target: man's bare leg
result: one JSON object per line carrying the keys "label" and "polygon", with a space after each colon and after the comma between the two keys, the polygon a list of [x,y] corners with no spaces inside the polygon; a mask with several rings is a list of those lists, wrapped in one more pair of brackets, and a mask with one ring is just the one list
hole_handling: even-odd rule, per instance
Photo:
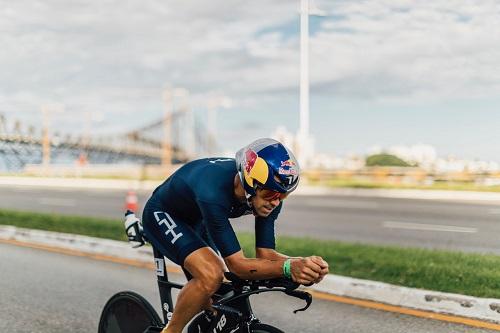
{"label": "man's bare leg", "polygon": [[205,247],[197,250],[190,254],[184,261],[184,267],[193,277],[181,290],[178,296],[172,319],[162,333],[181,333],[183,329],[194,316],[210,304],[210,298],[218,289],[223,279],[224,265],[222,261],[210,247]]}

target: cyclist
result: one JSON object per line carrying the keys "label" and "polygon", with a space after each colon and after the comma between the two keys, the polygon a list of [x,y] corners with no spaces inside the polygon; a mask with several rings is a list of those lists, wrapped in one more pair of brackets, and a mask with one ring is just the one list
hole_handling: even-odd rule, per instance
{"label": "cyclist", "polygon": [[[218,290],[227,269],[243,279],[267,279],[285,276],[300,284],[319,283],[328,272],[328,264],[319,256],[291,258],[275,250],[274,224],[281,210],[285,198],[296,189],[300,178],[299,164],[289,149],[276,140],[266,138],[257,140],[238,151],[235,158],[209,158],[196,160],[186,164],[173,174],[153,192],[144,209],[143,220],[145,235],[165,256],[182,267],[189,281],[180,291],[172,317],[164,333],[179,333],[196,314],[204,309],[210,309],[211,296]],[[256,258],[245,258],[229,219],[252,213],[255,217]]]}

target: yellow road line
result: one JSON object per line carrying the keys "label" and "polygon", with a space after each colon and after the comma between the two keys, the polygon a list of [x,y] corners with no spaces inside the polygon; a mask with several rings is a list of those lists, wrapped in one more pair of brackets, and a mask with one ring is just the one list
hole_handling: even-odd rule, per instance
{"label": "yellow road line", "polygon": [[[112,256],[97,254],[74,250],[51,246],[42,244],[38,244],[14,240],[10,240],[0,239],[0,243],[4,243],[31,248],[44,250],[57,253],[75,256],[86,257],[98,260],[111,262],[129,265],[142,268],[155,269],[155,264],[154,266],[153,260],[149,263],[142,262],[137,260],[131,259],[120,258]],[[182,273],[182,268],[168,266],[167,271],[174,273]]]}
{"label": "yellow road line", "polygon": [[[469,326],[493,330],[500,331],[500,324],[497,324],[469,318],[435,313],[426,311],[412,309],[389,305],[372,301],[369,301],[334,295],[305,289],[310,293],[317,298],[330,301],[390,312],[414,316],[422,318],[438,320],[453,323],[461,324]],[[154,263],[145,263],[137,260],[120,258],[105,255],[95,254],[45,245],[18,241],[16,240],[8,240],[0,239],[0,243],[5,243],[20,246],[44,250],[52,252],[75,256],[86,257],[98,260],[111,262],[151,269],[155,269]],[[173,273],[182,273],[181,267],[174,267],[168,266],[167,271]]]}
{"label": "yellow road line", "polygon": [[461,324],[480,328],[484,328],[493,330],[500,331],[500,324],[497,324],[469,318],[450,315],[439,314],[437,313],[394,306],[376,302],[363,300],[340,296],[339,296],[310,290],[306,290],[317,298],[345,304],[355,305],[368,308],[414,316],[429,319],[434,319],[447,322]]}

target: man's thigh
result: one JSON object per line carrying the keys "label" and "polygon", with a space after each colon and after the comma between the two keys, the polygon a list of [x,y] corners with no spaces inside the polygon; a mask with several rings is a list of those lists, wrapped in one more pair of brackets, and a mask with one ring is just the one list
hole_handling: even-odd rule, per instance
{"label": "man's thigh", "polygon": [[174,262],[182,266],[187,256],[199,249],[208,246],[204,240],[185,222],[180,219],[174,217],[167,212],[156,209],[145,209],[143,215],[143,223],[145,236],[162,254]]}

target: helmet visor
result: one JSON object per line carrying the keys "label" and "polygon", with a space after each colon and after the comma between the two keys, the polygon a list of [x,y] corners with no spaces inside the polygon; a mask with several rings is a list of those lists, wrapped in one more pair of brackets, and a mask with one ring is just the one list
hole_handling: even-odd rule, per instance
{"label": "helmet visor", "polygon": [[289,193],[282,193],[272,190],[264,188],[260,188],[257,192],[259,196],[263,199],[267,201],[273,201],[277,199],[281,200],[282,201],[287,198]]}

